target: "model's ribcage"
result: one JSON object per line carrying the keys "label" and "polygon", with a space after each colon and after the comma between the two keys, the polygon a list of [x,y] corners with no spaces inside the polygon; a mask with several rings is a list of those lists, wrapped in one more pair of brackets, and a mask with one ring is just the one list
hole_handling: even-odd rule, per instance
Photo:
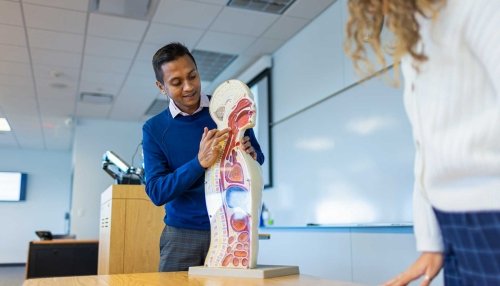
{"label": "model's ribcage", "polygon": [[[255,124],[255,106],[252,100],[245,96],[233,97],[228,101],[224,101],[224,114],[217,121],[219,130],[230,126],[231,131],[220,156],[216,163],[205,172],[205,193],[211,228],[211,242],[208,254],[205,261],[205,266],[216,267],[251,268],[255,267],[258,249],[258,228],[262,191],[262,181],[259,164],[240,147],[244,131]],[[216,89],[213,100],[218,94]],[[211,104],[211,111],[215,107]]]}

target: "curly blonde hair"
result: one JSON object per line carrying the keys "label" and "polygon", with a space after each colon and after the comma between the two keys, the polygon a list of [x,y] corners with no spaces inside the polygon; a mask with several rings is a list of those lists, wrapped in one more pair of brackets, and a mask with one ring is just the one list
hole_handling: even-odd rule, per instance
{"label": "curly blonde hair", "polygon": [[348,7],[350,16],[346,28],[346,39],[344,47],[345,52],[350,56],[353,61],[355,67],[358,72],[370,74],[374,72],[374,66],[368,59],[366,45],[369,45],[375,53],[376,61],[384,67],[386,63],[381,42],[381,34],[384,24],[394,36],[394,41],[390,47],[395,69],[396,79],[400,60],[403,55],[408,54],[418,61],[422,62],[428,59],[424,53],[417,51],[416,46],[420,39],[419,28],[419,24],[416,19],[416,13],[428,18],[435,18],[446,0],[349,0]]}

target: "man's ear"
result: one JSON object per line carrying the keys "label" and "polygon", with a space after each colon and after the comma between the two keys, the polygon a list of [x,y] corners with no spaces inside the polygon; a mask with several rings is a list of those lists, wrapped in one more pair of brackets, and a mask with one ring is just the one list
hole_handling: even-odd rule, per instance
{"label": "man's ear", "polygon": [[159,89],[162,94],[166,95],[166,90],[164,86],[161,82],[157,81],[156,80],[156,85]]}

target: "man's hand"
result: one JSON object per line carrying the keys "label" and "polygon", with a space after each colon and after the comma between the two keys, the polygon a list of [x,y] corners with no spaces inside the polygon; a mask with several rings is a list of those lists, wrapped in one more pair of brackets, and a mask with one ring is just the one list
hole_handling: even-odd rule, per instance
{"label": "man's hand", "polygon": [[220,131],[216,129],[209,130],[205,126],[200,145],[198,155],[198,159],[202,167],[206,169],[210,167],[215,163],[218,158],[220,154],[222,145],[220,143],[227,139],[230,128],[225,129]]}
{"label": "man's hand", "polygon": [[443,257],[442,253],[438,252],[423,252],[421,255],[407,270],[391,280],[385,283],[384,286],[395,286],[408,285],[412,281],[424,276],[423,280],[420,286],[428,286],[435,277],[439,272],[442,267],[443,263]]}
{"label": "man's hand", "polygon": [[247,153],[255,160],[257,160],[257,154],[251,144],[250,139],[248,136],[244,136],[242,139],[241,146],[242,149]]}

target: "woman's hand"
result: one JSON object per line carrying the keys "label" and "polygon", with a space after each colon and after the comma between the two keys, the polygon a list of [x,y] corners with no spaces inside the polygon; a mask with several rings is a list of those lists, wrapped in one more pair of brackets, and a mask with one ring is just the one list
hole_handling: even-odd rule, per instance
{"label": "woman's hand", "polygon": [[255,160],[257,159],[257,154],[255,150],[252,146],[250,140],[251,139],[247,136],[242,137],[241,148],[247,153]]}
{"label": "woman's hand", "polygon": [[202,167],[206,169],[210,167],[215,163],[219,156],[222,149],[223,144],[220,143],[227,139],[230,128],[228,128],[221,130],[213,129],[209,131],[207,127],[205,127],[200,143],[200,146],[198,154],[198,159]]}
{"label": "woman's hand", "polygon": [[396,277],[389,281],[384,284],[384,286],[395,286],[408,285],[412,281],[424,276],[423,280],[420,286],[428,286],[435,277],[439,272],[442,267],[443,263],[443,257],[442,253],[438,252],[423,252],[419,258],[407,269],[402,273]]}

